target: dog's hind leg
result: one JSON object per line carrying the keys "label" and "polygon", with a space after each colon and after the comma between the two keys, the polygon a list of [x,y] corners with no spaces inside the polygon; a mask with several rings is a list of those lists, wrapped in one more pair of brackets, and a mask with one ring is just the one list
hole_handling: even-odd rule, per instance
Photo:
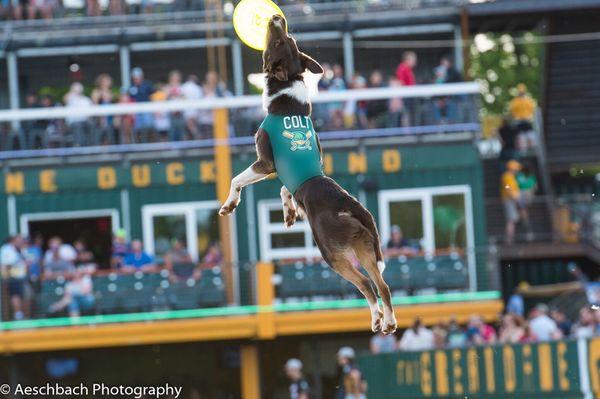
{"label": "dog's hind leg", "polygon": [[374,333],[382,329],[382,320],[384,315],[379,306],[376,295],[370,283],[369,279],[358,271],[354,266],[350,260],[347,252],[341,251],[336,254],[334,258],[330,260],[330,265],[337,273],[357,287],[360,292],[364,295],[368,302],[372,317],[371,328]]}
{"label": "dog's hind leg", "polygon": [[384,307],[384,317],[382,331],[385,334],[391,334],[396,330],[397,324],[392,303],[390,290],[382,275],[382,269],[373,250],[374,247],[373,238],[365,232],[362,236],[357,238],[353,245],[356,255],[362,265],[377,288],[379,295],[382,299]]}
{"label": "dog's hind leg", "polygon": [[296,220],[297,216],[297,209],[294,203],[293,197],[289,190],[285,186],[281,186],[280,195],[282,201],[284,218],[284,224],[287,229],[293,226]]}

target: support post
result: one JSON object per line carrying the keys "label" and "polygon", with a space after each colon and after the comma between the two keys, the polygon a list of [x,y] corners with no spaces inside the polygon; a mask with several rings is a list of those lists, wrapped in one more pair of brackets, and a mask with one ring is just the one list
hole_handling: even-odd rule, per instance
{"label": "support post", "polygon": [[464,6],[461,11],[460,17],[461,25],[461,36],[463,45],[462,49],[463,75],[466,81],[469,77],[468,75],[470,66],[469,62],[470,58],[469,53],[469,46],[464,44],[470,43],[470,33],[469,14]]}
{"label": "support post", "polygon": [[261,397],[260,381],[259,362],[259,357],[257,345],[244,345],[240,347],[240,360],[241,394],[242,399],[260,399]]}
{"label": "support post", "polygon": [[131,67],[130,54],[130,50],[128,46],[121,46],[119,50],[120,60],[121,85],[121,86],[128,88],[131,84],[130,75]]}
{"label": "support post", "polygon": [[354,73],[354,62],[353,41],[352,32],[345,32],[343,35],[343,53],[344,61],[345,77],[347,82],[350,82]]}
{"label": "support post", "polygon": [[462,37],[463,33],[462,32],[462,28],[459,26],[455,26],[454,33],[454,65],[457,71],[464,77],[464,62],[463,55],[464,57],[463,48],[464,43]]}
{"label": "support post", "polygon": [[[9,101],[9,105],[10,109],[20,109],[19,79],[18,81],[18,63],[17,56],[15,52],[8,52],[7,55],[7,75],[8,81]],[[21,126],[19,121],[13,121],[12,126],[13,129],[17,129]]]}
{"label": "support post", "polygon": [[256,293],[258,307],[259,306],[257,318],[257,335],[259,339],[272,339],[276,337],[275,322],[275,317],[272,306],[275,293],[274,287],[272,282],[272,278],[274,270],[274,264],[267,262],[260,262],[256,265],[257,281],[257,295]]}
{"label": "support post", "polygon": [[241,42],[237,39],[232,41],[231,47],[232,55],[232,59],[234,92],[236,96],[243,95],[244,91],[243,63],[242,62],[242,51]]}
{"label": "support post", "polygon": [[[228,143],[229,133],[228,109],[214,109],[214,122],[213,126],[214,138],[216,140],[215,151],[216,187],[216,192],[219,203],[224,203],[228,195],[232,176],[231,151]],[[224,269],[226,281],[226,288],[228,301],[232,303],[234,298],[233,275],[233,255],[230,225],[231,221],[230,217],[219,217],[219,233],[221,246],[226,266]]]}

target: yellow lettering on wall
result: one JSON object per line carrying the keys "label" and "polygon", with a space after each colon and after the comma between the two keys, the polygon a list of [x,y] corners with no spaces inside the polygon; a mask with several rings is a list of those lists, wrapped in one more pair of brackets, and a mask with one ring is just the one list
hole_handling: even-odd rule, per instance
{"label": "yellow lettering on wall", "polygon": [[570,388],[570,382],[567,376],[568,364],[565,357],[567,350],[567,345],[563,342],[557,344],[558,369],[559,386],[562,391],[568,391]]}
{"label": "yellow lettering on wall", "polygon": [[351,174],[366,173],[368,169],[367,164],[367,158],[365,153],[348,152],[348,172]]}
{"label": "yellow lettering on wall", "polygon": [[475,349],[469,349],[467,352],[467,363],[468,379],[469,393],[475,393],[479,392],[480,387],[479,380],[479,364],[477,352]]}
{"label": "yellow lettering on wall", "polygon": [[590,373],[591,387],[592,385],[592,392],[596,394],[600,393],[600,368],[599,364],[600,358],[600,339],[596,338],[589,341],[588,352],[588,362]]}
{"label": "yellow lettering on wall", "polygon": [[484,356],[486,379],[486,388],[488,393],[492,393],[495,392],[495,380],[494,359],[494,355],[492,347],[486,347],[484,350]]}
{"label": "yellow lettering on wall", "polygon": [[6,172],[5,175],[5,190],[6,194],[22,194],[25,190],[24,176],[22,172]]}
{"label": "yellow lettering on wall", "polygon": [[437,394],[446,396],[449,392],[449,381],[448,374],[447,357],[445,351],[435,351],[435,366],[436,380]]}
{"label": "yellow lettering on wall", "polygon": [[151,170],[149,165],[145,164],[141,164],[139,165],[133,165],[131,168],[131,175],[132,183],[134,187],[148,187],[151,183]]}
{"label": "yellow lettering on wall", "polygon": [[537,348],[538,350],[538,365],[540,376],[540,386],[543,391],[551,391],[553,388],[552,361],[551,354],[551,348],[549,344],[539,344]]}
{"label": "yellow lettering on wall", "polygon": [[201,161],[200,164],[200,178],[201,182],[205,183],[214,182],[216,181],[216,177],[215,162],[213,161]]}
{"label": "yellow lettering on wall", "polygon": [[514,349],[510,346],[503,346],[503,364],[505,387],[505,392],[513,392],[516,387],[516,381],[515,358]]}
{"label": "yellow lettering on wall", "polygon": [[523,365],[523,388],[526,390],[534,390],[533,373],[533,367],[531,358],[532,350],[530,345],[525,345],[522,347]]}
{"label": "yellow lettering on wall", "polygon": [[383,171],[387,173],[398,172],[401,168],[401,156],[399,151],[392,149],[382,151],[382,167]]}
{"label": "yellow lettering on wall", "polygon": [[429,352],[425,352],[420,355],[421,386],[421,390],[423,395],[427,396],[431,396],[433,391],[432,382],[432,377],[430,369],[431,365],[431,355]]}
{"label": "yellow lettering on wall", "polygon": [[461,360],[462,354],[460,350],[456,349],[452,351],[452,363],[454,387],[453,386],[454,393],[460,395],[464,393],[464,387],[462,381],[463,374],[463,370],[461,364]]}
{"label": "yellow lettering on wall", "polygon": [[399,385],[404,385],[405,383],[405,361],[401,360],[397,362],[396,367],[396,384]]}
{"label": "yellow lettering on wall", "polygon": [[100,189],[111,189],[115,187],[117,183],[116,172],[113,167],[100,167],[97,171],[97,184]]}
{"label": "yellow lettering on wall", "polygon": [[166,179],[168,184],[173,185],[180,185],[184,183],[185,179],[183,172],[184,168],[183,164],[178,162],[173,162],[166,165]]}
{"label": "yellow lettering on wall", "polygon": [[323,154],[323,163],[324,173],[328,175],[329,175],[333,174],[334,170],[334,165],[333,158],[332,154]]}
{"label": "yellow lettering on wall", "polygon": [[56,174],[55,170],[42,170],[39,174],[40,191],[45,192],[49,192],[49,193],[57,191],[57,187],[55,182],[55,178]]}

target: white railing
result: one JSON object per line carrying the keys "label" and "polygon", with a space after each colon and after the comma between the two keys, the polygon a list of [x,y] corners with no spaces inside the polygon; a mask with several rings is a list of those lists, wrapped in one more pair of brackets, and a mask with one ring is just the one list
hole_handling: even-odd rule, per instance
{"label": "white railing", "polygon": [[[40,108],[5,110],[0,111],[0,122],[11,122],[32,120],[61,119],[76,117],[85,117],[123,115],[143,113],[157,113],[214,109],[232,109],[258,107],[262,106],[261,96],[257,95],[242,96],[194,100],[179,100],[155,102],[102,105],[95,105],[83,108],[63,107]],[[471,95],[479,93],[479,84],[472,82],[437,84],[404,87],[375,88],[317,93],[312,96],[311,102],[320,103],[375,100],[399,98],[427,98],[443,96],[454,96]]]}

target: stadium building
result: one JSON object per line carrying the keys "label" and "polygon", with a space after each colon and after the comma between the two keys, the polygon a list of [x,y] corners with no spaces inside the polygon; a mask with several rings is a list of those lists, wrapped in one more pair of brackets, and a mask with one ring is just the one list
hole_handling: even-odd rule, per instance
{"label": "stadium building", "polygon": [[[383,2],[284,2],[282,7],[300,47],[327,69],[313,95],[313,120],[323,146],[323,170],[358,199],[375,217],[387,262],[384,277],[391,287],[401,341],[384,354],[370,330],[369,308],[358,291],[323,263],[307,222],[300,220],[290,229],[284,227],[279,180],[274,176],[244,189],[240,205],[230,218],[217,216],[232,179],[256,159],[253,134],[261,123],[262,56],[241,43],[231,27],[231,2],[96,2],[5,8],[0,59],[0,237],[7,239],[1,251],[0,381],[9,385],[8,397],[18,397],[17,385],[71,387],[102,382],[108,386],[181,386],[185,398],[290,398],[284,366],[289,358],[300,358],[313,398],[332,398],[342,382],[336,356],[340,347],[354,347],[369,398],[549,398],[591,398],[600,395],[600,327],[596,281],[600,276],[597,133],[600,88],[594,74],[600,51],[597,23],[600,1],[397,1]],[[510,165],[527,166],[531,196],[509,205]],[[549,312],[556,327],[547,340],[536,334],[534,319]],[[419,336],[418,318],[431,334],[430,344],[411,348],[406,330]],[[518,327],[519,339],[506,338],[507,316],[530,321]],[[405,80],[408,67],[418,83]],[[46,19],[27,20],[30,11]]]}

